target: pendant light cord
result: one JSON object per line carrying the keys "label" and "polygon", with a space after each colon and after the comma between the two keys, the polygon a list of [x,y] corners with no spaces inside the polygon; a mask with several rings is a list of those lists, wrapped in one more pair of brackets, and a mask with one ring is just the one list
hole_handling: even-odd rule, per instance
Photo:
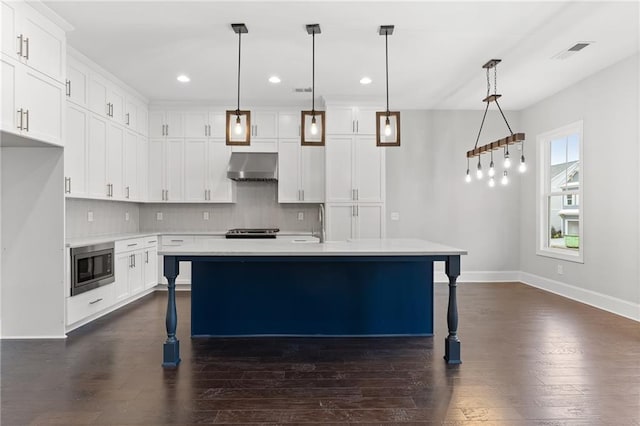
{"label": "pendant light cord", "polygon": [[312,34],[312,116],[315,116],[315,29]]}
{"label": "pendant light cord", "polygon": [[388,68],[388,31],[385,31],[385,47],[386,69],[386,95],[387,117],[389,117],[389,89]]}
{"label": "pendant light cord", "polygon": [[239,104],[240,96],[240,79],[241,57],[241,31],[238,32],[239,39],[238,60],[238,69],[237,90],[237,105],[236,114],[239,115],[239,108],[240,102]]}

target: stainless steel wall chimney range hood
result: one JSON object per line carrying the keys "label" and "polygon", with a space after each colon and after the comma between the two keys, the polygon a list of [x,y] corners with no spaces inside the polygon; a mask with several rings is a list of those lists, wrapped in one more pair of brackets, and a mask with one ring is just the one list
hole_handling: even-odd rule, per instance
{"label": "stainless steel wall chimney range hood", "polygon": [[227,178],[237,181],[277,181],[277,153],[251,153],[235,152],[231,154],[227,174]]}

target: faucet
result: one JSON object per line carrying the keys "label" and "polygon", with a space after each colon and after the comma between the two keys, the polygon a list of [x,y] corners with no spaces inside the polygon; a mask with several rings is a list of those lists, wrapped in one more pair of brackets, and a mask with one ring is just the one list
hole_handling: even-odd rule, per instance
{"label": "faucet", "polygon": [[320,223],[320,230],[318,235],[319,241],[320,243],[324,243],[326,239],[325,222],[325,213],[324,204],[320,202],[319,207],[319,214],[318,219]]}

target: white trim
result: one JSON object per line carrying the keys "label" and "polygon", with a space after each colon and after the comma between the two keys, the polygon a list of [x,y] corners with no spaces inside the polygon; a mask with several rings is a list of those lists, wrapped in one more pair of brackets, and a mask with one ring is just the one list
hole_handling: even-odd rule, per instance
{"label": "white trim", "polygon": [[568,284],[525,272],[521,272],[519,280],[523,283],[567,298],[576,301],[640,322],[640,304],[630,302],[590,290],[581,288]]}
{"label": "white trim", "polygon": [[68,337],[65,335],[50,335],[52,336],[40,335],[35,336],[31,335],[27,335],[29,336],[1,336],[0,340],[15,340],[30,339],[28,340],[37,339],[65,339]]}
{"label": "white trim", "polygon": [[[462,271],[457,280],[458,283],[489,282],[516,282],[520,281],[520,271]],[[434,283],[448,283],[448,279],[444,271],[438,270],[434,270]]]}

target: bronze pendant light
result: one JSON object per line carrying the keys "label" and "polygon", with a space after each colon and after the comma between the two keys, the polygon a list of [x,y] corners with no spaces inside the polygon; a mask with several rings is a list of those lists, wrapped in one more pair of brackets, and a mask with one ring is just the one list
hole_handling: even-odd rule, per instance
{"label": "bronze pendant light", "polygon": [[241,35],[249,32],[244,22],[239,24],[231,24],[232,29],[238,36],[238,69],[237,92],[237,106],[235,110],[226,110],[226,145],[250,145],[251,130],[251,115],[249,110],[240,110],[240,81],[241,59]]}
{"label": "bronze pendant light", "polygon": [[312,110],[301,111],[301,145],[306,146],[325,146],[325,111],[315,111],[315,35],[321,33],[320,24],[308,24],[306,28],[307,33],[312,35]]}
{"label": "bronze pendant light", "polygon": [[380,112],[376,112],[376,145],[384,147],[389,146],[400,146],[400,111],[391,112],[389,109],[389,89],[388,66],[388,36],[393,34],[394,29],[394,25],[384,25],[379,27],[379,35],[385,35],[385,41],[386,76],[386,111]]}

